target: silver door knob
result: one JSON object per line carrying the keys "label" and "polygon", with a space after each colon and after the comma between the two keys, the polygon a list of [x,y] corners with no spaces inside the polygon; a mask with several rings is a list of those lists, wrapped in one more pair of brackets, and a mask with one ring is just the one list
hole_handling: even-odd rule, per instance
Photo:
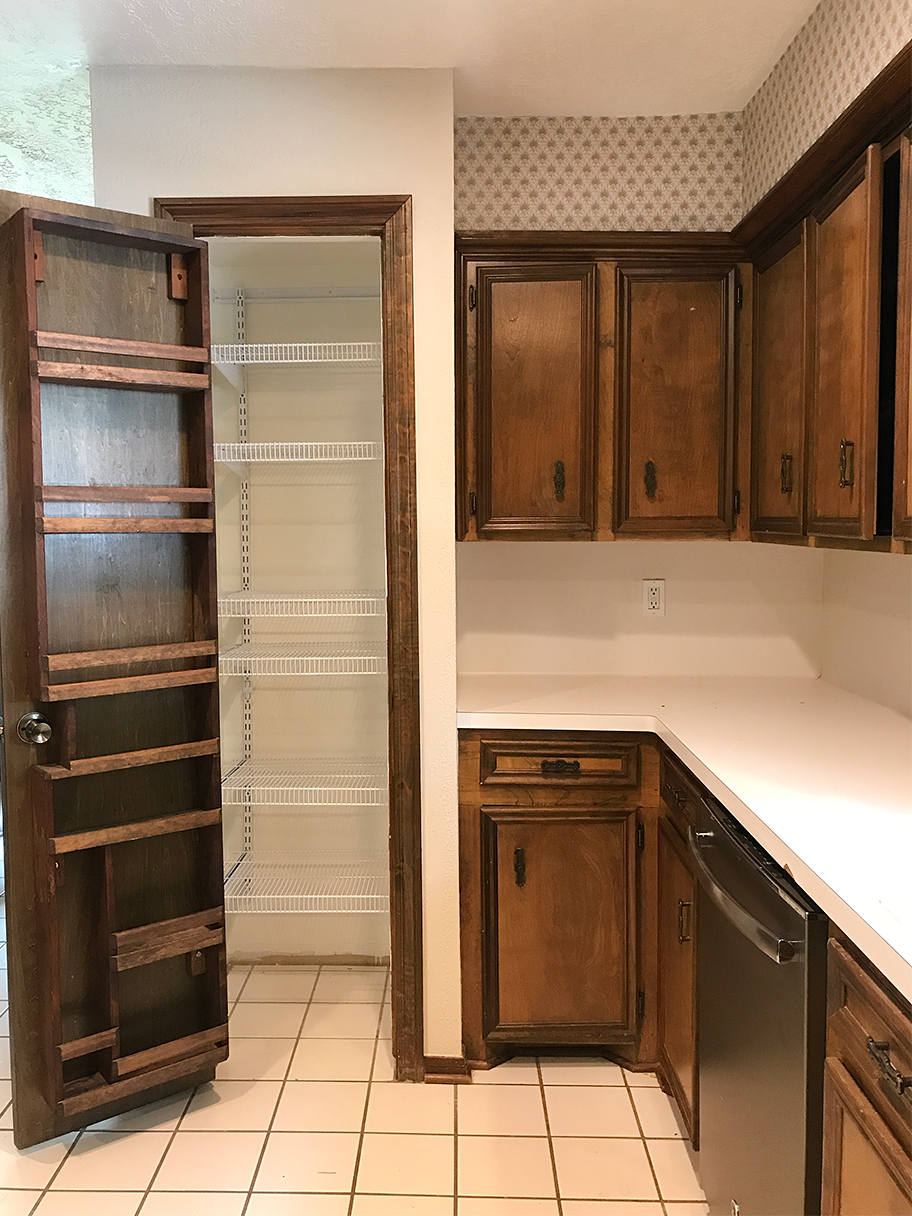
{"label": "silver door knob", "polygon": [[18,735],[24,742],[34,744],[44,744],[48,742],[52,735],[52,727],[39,712],[31,712],[22,716],[17,725]]}

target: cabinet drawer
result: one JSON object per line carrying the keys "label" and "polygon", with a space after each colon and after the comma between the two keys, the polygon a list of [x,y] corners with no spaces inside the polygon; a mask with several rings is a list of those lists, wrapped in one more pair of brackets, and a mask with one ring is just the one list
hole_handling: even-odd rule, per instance
{"label": "cabinet drawer", "polygon": [[841,1061],[868,1100],[891,1129],[908,1155],[912,1155],[912,1020],[906,1010],[900,1008],[839,941],[830,939],[828,951],[828,997],[827,1056]]}
{"label": "cabinet drawer", "polygon": [[689,770],[672,753],[664,752],[662,756],[660,774],[660,793],[665,804],[692,825],[696,823],[697,813],[702,797],[702,788]]}
{"label": "cabinet drawer", "polygon": [[635,743],[532,741],[482,741],[480,749],[480,785],[562,785],[611,788],[621,790],[638,789],[640,779],[639,746]]}

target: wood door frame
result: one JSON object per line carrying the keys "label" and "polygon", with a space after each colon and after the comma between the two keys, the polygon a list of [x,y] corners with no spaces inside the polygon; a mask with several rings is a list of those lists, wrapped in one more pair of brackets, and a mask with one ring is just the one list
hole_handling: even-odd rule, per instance
{"label": "wood door frame", "polygon": [[411,195],[378,196],[161,198],[154,201],[155,216],[193,225],[195,236],[378,236],[381,241],[386,524],[387,528],[390,805],[390,892],[392,1033],[397,1079],[412,1081],[424,1079],[423,985],[417,543]]}

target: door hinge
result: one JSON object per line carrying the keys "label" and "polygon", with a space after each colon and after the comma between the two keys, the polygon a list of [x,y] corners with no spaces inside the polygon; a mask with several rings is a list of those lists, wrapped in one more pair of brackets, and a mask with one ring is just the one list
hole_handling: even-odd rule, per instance
{"label": "door hinge", "polygon": [[638,990],[636,998],[636,1015],[638,1019],[642,1019],[645,1015],[645,1010],[646,1002],[644,990]]}
{"label": "door hinge", "polygon": [[645,828],[642,821],[638,821],[636,832],[637,848],[640,850],[644,850],[645,846]]}
{"label": "door hinge", "polygon": [[468,305],[469,311],[474,311],[477,304],[477,293],[475,285],[470,284],[468,288]]}
{"label": "door hinge", "polygon": [[469,497],[469,513],[472,517],[476,516],[477,508],[477,500],[475,492],[470,492]]}
{"label": "door hinge", "polygon": [[736,286],[735,293],[735,302],[737,310],[743,308],[743,287],[740,283]]}
{"label": "door hinge", "polygon": [[735,489],[733,495],[733,512],[736,517],[741,513],[741,500],[740,489]]}

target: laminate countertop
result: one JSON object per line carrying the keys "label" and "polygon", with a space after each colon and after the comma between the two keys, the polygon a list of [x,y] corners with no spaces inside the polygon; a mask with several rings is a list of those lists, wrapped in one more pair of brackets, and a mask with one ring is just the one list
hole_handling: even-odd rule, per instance
{"label": "laminate countertop", "polygon": [[907,998],[912,999],[912,720],[819,679],[711,677],[699,678],[481,675],[460,678],[457,723],[462,729],[654,731],[810,896]]}

